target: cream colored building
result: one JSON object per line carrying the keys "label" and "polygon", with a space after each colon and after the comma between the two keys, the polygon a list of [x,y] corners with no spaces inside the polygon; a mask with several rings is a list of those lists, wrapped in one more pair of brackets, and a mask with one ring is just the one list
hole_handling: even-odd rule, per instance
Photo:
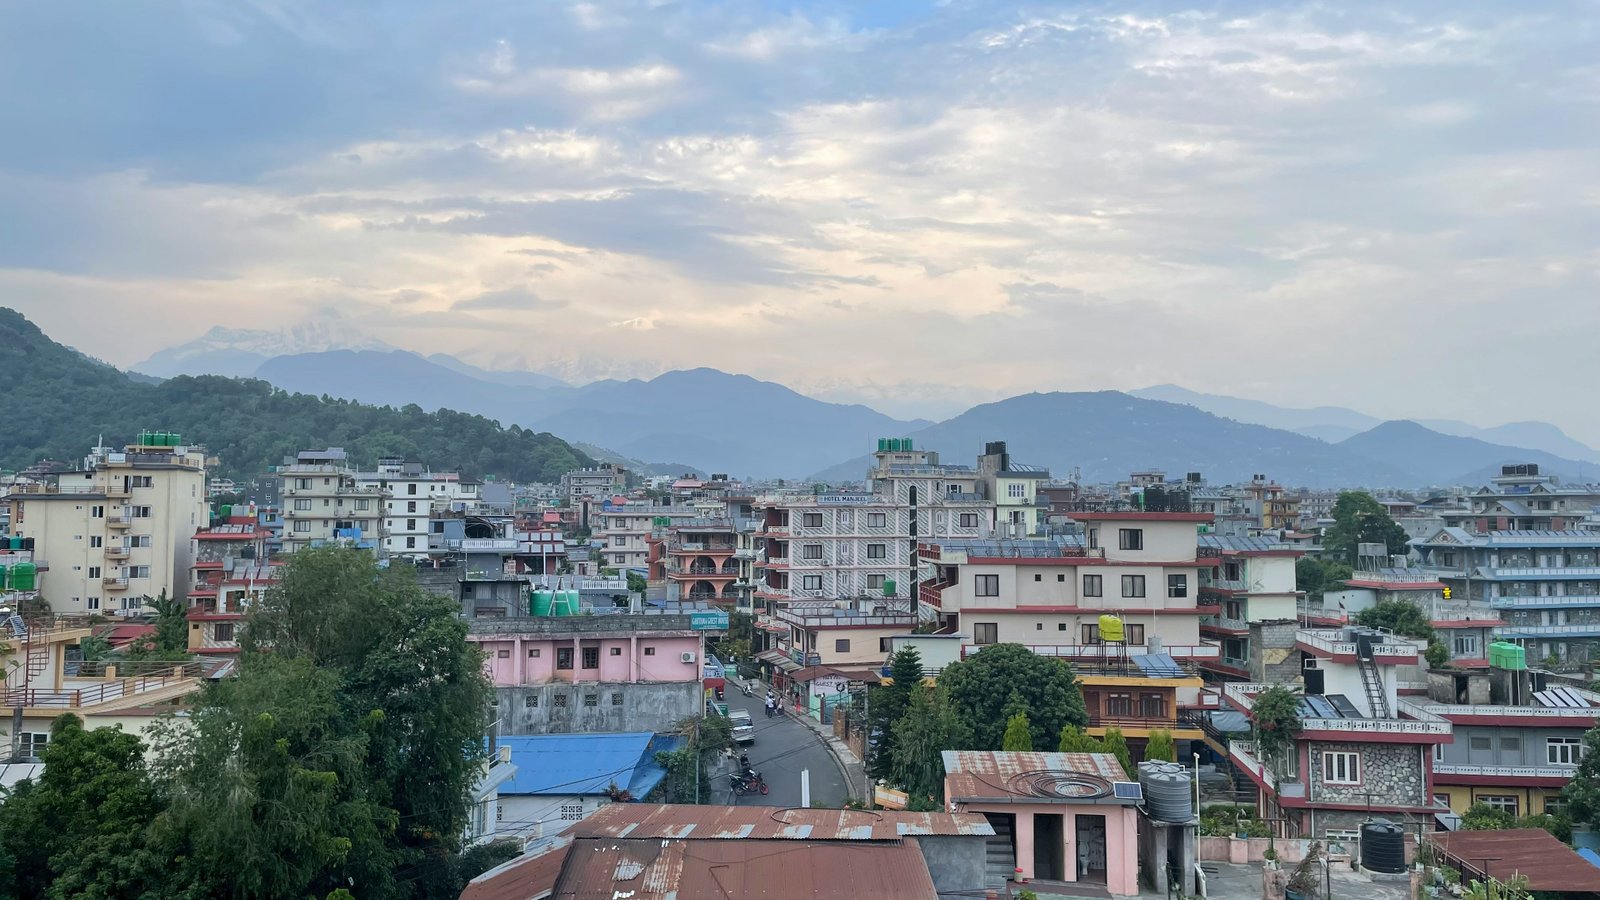
{"label": "cream colored building", "polygon": [[323,450],[303,451],[291,462],[278,468],[283,521],[282,553],[291,554],[305,548],[338,542],[383,552],[386,490],[376,486],[362,486],[350,466],[345,451],[339,447]]}
{"label": "cream colored building", "polygon": [[6,497],[14,536],[34,539],[34,558],[48,562],[48,570],[41,573],[39,591],[57,614],[134,613],[145,608],[144,598],[166,593],[172,598],[185,598],[191,562],[191,536],[208,521],[204,449],[175,445],[177,435],[148,435],[119,453],[96,447],[81,470],[59,474],[54,484],[16,485]]}

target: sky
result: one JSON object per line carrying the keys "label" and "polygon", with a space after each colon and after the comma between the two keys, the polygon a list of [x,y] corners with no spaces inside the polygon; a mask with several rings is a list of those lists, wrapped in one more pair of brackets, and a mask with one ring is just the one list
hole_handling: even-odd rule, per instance
{"label": "sky", "polygon": [[1032,390],[1128,389],[1164,382],[1291,405],[1340,404],[1378,415],[1554,421],[1578,438],[1600,443],[1600,421],[1578,391],[1600,378],[1600,7],[1595,3],[1124,3],[1118,4],[669,2],[110,0],[9,5],[0,28],[0,297],[58,339],[124,367],[218,325],[277,329],[333,310],[354,329],[395,346],[582,378],[642,376],[697,365],[769,378],[826,399],[864,401],[896,415],[950,415],[965,405]]}

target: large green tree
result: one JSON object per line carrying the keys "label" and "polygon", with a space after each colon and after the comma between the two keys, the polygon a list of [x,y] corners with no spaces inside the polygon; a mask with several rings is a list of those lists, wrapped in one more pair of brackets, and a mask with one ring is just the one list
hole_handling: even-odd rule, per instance
{"label": "large green tree", "polygon": [[1296,561],[1296,574],[1297,590],[1304,592],[1309,600],[1319,604],[1325,592],[1341,590],[1345,586],[1341,583],[1353,576],[1353,571],[1350,565],[1337,559],[1327,559],[1308,556],[1303,556]]}
{"label": "large green tree", "polygon": [[1364,543],[1384,544],[1389,554],[1403,554],[1407,552],[1408,536],[1371,494],[1358,491],[1346,491],[1339,494],[1332,512],[1334,523],[1324,534],[1323,544],[1329,556],[1351,565],[1357,562],[1358,545]]}
{"label": "large green tree", "polygon": [[971,735],[951,705],[947,690],[942,685],[938,687],[917,686],[912,692],[907,713],[894,725],[895,737],[894,764],[890,778],[914,799],[929,797],[942,800],[944,771],[942,751],[971,747]]}
{"label": "large green tree", "polygon": [[1027,714],[1023,712],[1018,712],[1009,718],[1002,740],[1002,751],[1030,751],[1034,750]]}
{"label": "large green tree", "polygon": [[145,765],[145,748],[139,739],[116,728],[85,730],[77,716],[67,713],[53,722],[50,739],[41,756],[46,768],[37,781],[24,780],[13,789],[0,809],[0,896],[15,898],[109,898],[142,896],[162,885],[167,859],[149,849],[147,836],[163,805]]}
{"label": "large green tree", "polygon": [[1571,779],[1563,789],[1563,796],[1568,806],[1568,814],[1572,821],[1600,825],[1600,725],[1585,732],[1582,748],[1583,753],[1579,766]]}
{"label": "large green tree", "polygon": [[1448,648],[1437,637],[1426,612],[1416,604],[1406,600],[1385,600],[1357,614],[1357,623],[1369,627],[1382,628],[1404,637],[1427,640],[1424,656],[1430,667],[1437,668],[1446,665],[1450,659]]}
{"label": "large green tree", "polygon": [[1033,745],[1046,747],[1055,743],[1064,725],[1086,725],[1088,720],[1080,687],[1068,664],[1061,659],[1037,655],[1019,644],[989,645],[971,657],[948,667],[940,674],[940,684],[947,689],[956,717],[971,731],[976,748],[999,749],[1007,721],[1019,699],[1028,715]]}
{"label": "large green tree", "polygon": [[870,690],[867,707],[869,735],[875,737],[877,743],[867,759],[868,772],[875,778],[888,778],[893,770],[896,738],[894,725],[908,712],[912,695],[922,689],[923,669],[919,651],[912,647],[903,647],[891,657],[890,683]]}

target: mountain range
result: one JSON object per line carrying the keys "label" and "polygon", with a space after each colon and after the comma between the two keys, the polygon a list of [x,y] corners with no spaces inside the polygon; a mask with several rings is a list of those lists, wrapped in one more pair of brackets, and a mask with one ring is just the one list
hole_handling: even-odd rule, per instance
{"label": "mountain range", "polygon": [[[1114,481],[1139,468],[1202,472],[1212,482],[1240,481],[1260,473],[1290,485],[1401,487],[1481,482],[1504,463],[1537,462],[1548,472],[1579,479],[1594,471],[1600,454],[1547,423],[1525,422],[1486,428],[1452,420],[1386,421],[1343,407],[1292,408],[1163,385],[1132,391],[1034,393],[982,404],[943,422],[896,419],[861,405],[823,402],[777,384],[707,368],[673,371],[649,379],[603,380],[575,387],[543,372],[486,370],[445,354],[419,355],[364,338],[351,338],[343,321],[333,316],[292,332],[213,329],[207,339],[157,354],[138,369],[157,375],[174,364],[193,368],[225,363],[234,375],[251,356],[264,357],[248,374],[292,392],[339,397],[388,406],[459,410],[562,436],[598,459],[612,459],[649,473],[720,472],[746,477],[804,477],[837,482],[863,479],[871,458],[860,454],[880,437],[908,436],[952,462],[969,463],[986,440],[1007,439],[1016,459],[1050,467],[1059,478],[1077,469],[1087,481]],[[356,346],[331,346],[352,339]]]}

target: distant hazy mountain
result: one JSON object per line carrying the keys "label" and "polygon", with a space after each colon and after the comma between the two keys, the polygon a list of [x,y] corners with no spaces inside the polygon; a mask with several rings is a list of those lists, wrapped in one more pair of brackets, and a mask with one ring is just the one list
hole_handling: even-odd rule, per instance
{"label": "distant hazy mountain", "polygon": [[[986,441],[1004,439],[1016,462],[1048,466],[1056,477],[1065,477],[1077,466],[1085,480],[1095,482],[1122,479],[1135,469],[1159,468],[1176,477],[1197,470],[1212,482],[1238,482],[1260,473],[1292,486],[1403,486],[1412,481],[1407,472],[1333,445],[1288,431],[1234,421],[1186,405],[1143,399],[1119,392],[1029,394],[978,406],[955,418],[910,434],[918,447],[939,450],[944,461],[970,464]],[[817,473],[821,480],[860,480],[871,462],[869,454]]]}
{"label": "distant hazy mountain", "polygon": [[1480,484],[1486,473],[1497,473],[1500,465],[1512,463],[1538,463],[1545,474],[1557,474],[1570,479],[1582,478],[1586,472],[1592,475],[1597,467],[1593,464],[1561,457],[1547,452],[1490,443],[1476,438],[1442,434],[1415,422],[1402,420],[1387,422],[1340,442],[1337,446],[1367,457],[1375,462],[1379,460],[1410,472],[1416,484]]}
{"label": "distant hazy mountain", "polygon": [[467,363],[447,354],[437,353],[428,355],[427,360],[441,366],[480,380],[509,386],[542,388],[551,387],[569,387],[567,383],[555,377],[535,372],[520,370],[496,370],[484,369]]}
{"label": "distant hazy mountain", "polygon": [[250,377],[266,360],[278,356],[336,350],[390,350],[389,345],[366,334],[330,310],[297,324],[276,330],[214,327],[198,339],[163,350],[132,367],[133,371],[164,378],[182,374],[213,374],[240,377]]}
{"label": "distant hazy mountain", "polygon": [[691,475],[698,478],[704,478],[709,474],[695,466],[679,463],[654,463],[632,458],[597,445],[580,442],[572,445],[600,462],[621,465],[633,472],[648,476],[666,475],[670,476]]}
{"label": "distant hazy mountain", "polygon": [[685,461],[702,471],[750,477],[791,477],[814,470],[871,445],[877,437],[901,435],[930,424],[925,421],[899,421],[862,406],[821,402],[776,384],[706,368],[666,373],[650,380],[602,381],[579,387],[522,387],[493,383],[409,352],[336,351],[280,357],[267,361],[253,374],[289,391],[334,396],[393,406],[416,404],[426,410],[449,408],[490,416],[502,422],[563,434],[635,460]]}
{"label": "distant hazy mountain", "polygon": [[[1189,405],[1226,418],[1293,431],[1330,442],[1338,442],[1382,424],[1385,420],[1342,407],[1323,406],[1308,408],[1283,407],[1259,401],[1192,391],[1172,384],[1162,384],[1129,392],[1135,396]],[[1579,460],[1600,461],[1600,452],[1568,436],[1558,426],[1538,421],[1512,423],[1485,428],[1457,420],[1420,418],[1412,421],[1442,435],[1474,438],[1494,444],[1540,450]]]}

